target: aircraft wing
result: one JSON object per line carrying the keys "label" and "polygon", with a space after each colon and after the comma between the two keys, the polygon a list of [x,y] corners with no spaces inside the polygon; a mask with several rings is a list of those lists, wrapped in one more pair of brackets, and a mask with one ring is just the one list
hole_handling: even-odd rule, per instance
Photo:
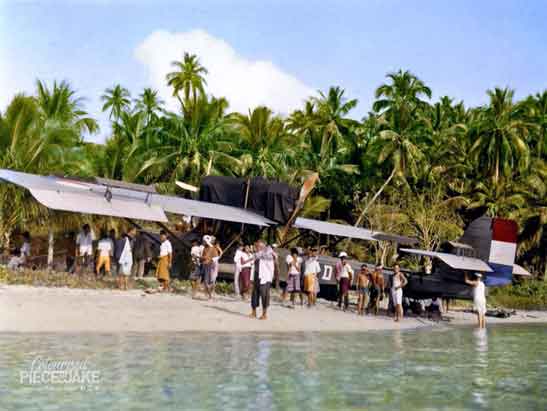
{"label": "aircraft wing", "polygon": [[152,195],[152,203],[161,207],[166,211],[175,214],[179,214],[239,223],[248,224],[266,227],[270,225],[277,225],[277,223],[251,211],[245,209],[213,203],[186,199],[178,197],[162,195]]}
{"label": "aircraft wing", "polygon": [[446,253],[411,249],[401,249],[402,252],[435,258],[439,259],[451,267],[457,269],[474,271],[485,272],[494,272],[487,263],[479,259],[475,258],[467,257]]}
{"label": "aircraft wing", "polygon": [[418,239],[410,237],[400,235],[384,233],[382,232],[374,232],[373,236],[375,240],[382,241],[389,241],[394,242],[405,245],[414,245],[418,243]]}
{"label": "aircraft wing", "polygon": [[140,193],[129,190],[111,189],[105,186],[73,179],[68,179],[51,176],[42,176],[6,170],[0,170],[0,179],[15,184],[28,190],[39,203],[53,210],[76,212],[152,221],[167,222],[167,218],[162,208],[147,201],[146,193]]}
{"label": "aircraft wing", "polygon": [[353,226],[328,222],[305,218],[298,217],[293,224],[295,228],[311,230],[322,234],[366,240],[373,241],[375,240],[373,231]]}
{"label": "aircraft wing", "polygon": [[74,179],[57,177],[53,176],[42,176],[8,170],[0,170],[0,179],[17,185],[29,190],[38,202],[51,209],[65,211],[103,215],[140,220],[167,222],[166,212],[261,226],[268,226],[276,223],[251,211],[234,207],[158,194],[148,186],[144,186],[105,179],[96,179],[100,184]]}

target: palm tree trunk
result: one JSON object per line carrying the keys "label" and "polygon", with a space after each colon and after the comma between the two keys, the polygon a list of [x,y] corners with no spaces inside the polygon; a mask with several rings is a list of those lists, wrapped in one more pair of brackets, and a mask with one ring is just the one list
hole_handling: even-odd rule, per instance
{"label": "palm tree trunk", "polygon": [[495,173],[494,179],[494,183],[496,184],[498,183],[499,175],[499,152],[497,152],[496,155]]}
{"label": "palm tree trunk", "polygon": [[395,166],[392,172],[388,178],[376,193],[373,197],[367,204],[361,213],[354,226],[360,226],[370,206],[378,197],[393,178],[395,174],[396,170]]}

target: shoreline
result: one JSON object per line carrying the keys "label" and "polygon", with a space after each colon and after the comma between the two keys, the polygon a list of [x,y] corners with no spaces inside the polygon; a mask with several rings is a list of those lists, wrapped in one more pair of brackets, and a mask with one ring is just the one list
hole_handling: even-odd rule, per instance
{"label": "shoreline", "polygon": [[[318,332],[331,333],[404,330],[412,330],[426,328],[438,328],[476,324],[475,314],[457,310],[453,310],[442,316],[450,318],[450,322],[444,321],[436,322],[420,317],[406,317],[399,324],[385,314],[357,316],[353,310],[346,312],[338,310],[335,302],[319,300],[317,306],[310,309],[305,306],[292,308],[274,297],[269,312],[269,319],[265,321],[248,318],[250,304],[232,296],[217,296],[214,300],[194,299],[187,295],[161,294],[147,294],[140,290],[119,291],[111,290],[80,289],[61,287],[43,287],[1,284],[0,289],[0,333],[151,333],[170,332],[261,333],[297,333]],[[547,312],[517,310],[516,314],[506,319],[487,317],[487,324],[547,324]]]}

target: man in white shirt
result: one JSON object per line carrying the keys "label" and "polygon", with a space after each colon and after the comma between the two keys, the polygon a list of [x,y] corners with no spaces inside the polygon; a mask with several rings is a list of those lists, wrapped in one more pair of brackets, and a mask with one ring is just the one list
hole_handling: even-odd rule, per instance
{"label": "man in white shirt", "polygon": [[196,297],[198,286],[202,279],[202,273],[201,260],[204,248],[198,240],[193,240],[191,250],[190,252],[192,264],[192,270],[189,278],[191,282],[192,288],[192,298]]}
{"label": "man in white shirt", "polygon": [[319,292],[319,284],[318,280],[321,270],[321,268],[317,260],[317,248],[311,248],[309,256],[305,263],[304,278],[304,290],[307,294],[308,302],[309,307],[316,304],[316,299]]}
{"label": "man in white shirt", "polygon": [[291,302],[293,306],[295,303],[295,294],[299,294],[300,303],[301,307],[303,304],[303,297],[301,291],[300,279],[301,277],[301,271],[303,260],[299,255],[297,248],[292,248],[289,255],[288,254],[286,258],[287,272],[287,283],[286,292],[290,294]]}
{"label": "man in white shirt", "polygon": [[241,271],[241,258],[243,253],[243,249],[244,247],[242,243],[239,243],[235,253],[233,261],[234,261],[234,291],[237,297],[238,296],[240,295],[239,282],[239,278]]}
{"label": "man in white shirt", "polygon": [[100,275],[101,270],[104,266],[105,274],[110,276],[111,270],[111,257],[113,256],[114,246],[112,240],[107,236],[106,232],[103,232],[97,246],[97,257],[96,261],[95,270],[96,278]]}
{"label": "man in white shirt", "polygon": [[270,246],[267,246],[263,240],[258,240],[255,245],[257,251],[254,256],[255,260],[255,269],[251,301],[252,312],[250,315],[251,318],[257,318],[256,311],[261,302],[262,305],[262,314],[260,318],[262,320],[266,320],[270,299],[270,289],[273,279],[275,271],[275,266],[277,255]]}
{"label": "man in white shirt", "polygon": [[93,231],[90,228],[89,224],[84,224],[81,231],[76,238],[76,254],[78,261],[79,265],[84,267],[84,269],[88,267],[93,255],[93,242],[95,239]]}
{"label": "man in white shirt", "polygon": [[344,251],[340,255],[340,268],[338,272],[339,286],[339,297],[338,306],[341,307],[343,302],[344,305],[343,310],[346,311],[349,305],[349,292],[351,285],[354,273],[354,271],[350,265],[347,261],[347,255]]}
{"label": "man in white shirt", "polygon": [[170,272],[172,265],[172,260],[173,252],[172,245],[170,241],[167,236],[167,234],[163,229],[160,232],[160,242],[161,240],[159,259],[156,269],[156,275],[161,285],[162,291],[169,291]]}

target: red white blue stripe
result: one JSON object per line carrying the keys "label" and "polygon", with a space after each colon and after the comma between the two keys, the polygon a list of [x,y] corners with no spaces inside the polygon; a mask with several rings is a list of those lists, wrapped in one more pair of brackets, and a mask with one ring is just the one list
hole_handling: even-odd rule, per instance
{"label": "red white blue stripe", "polygon": [[489,273],[485,281],[486,286],[498,286],[510,284],[512,280],[513,265],[515,260],[517,245],[518,226],[515,221],[495,217],[492,221],[492,238],[490,246],[490,250],[488,263],[494,272]]}

